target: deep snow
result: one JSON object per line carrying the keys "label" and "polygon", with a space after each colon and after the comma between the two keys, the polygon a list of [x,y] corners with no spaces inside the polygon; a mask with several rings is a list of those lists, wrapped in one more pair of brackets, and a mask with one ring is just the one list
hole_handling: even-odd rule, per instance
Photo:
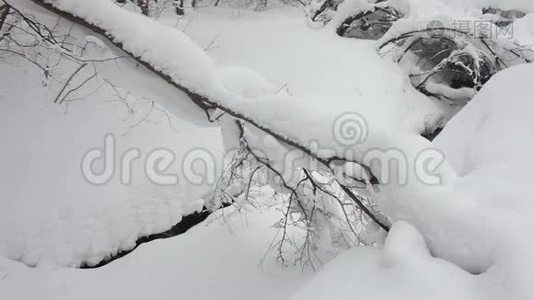
{"label": "deep snow", "polygon": [[[131,249],[138,237],[165,231],[178,222],[182,216],[202,208],[201,197],[209,190],[206,185],[189,184],[182,173],[182,163],[188,152],[201,148],[209,150],[219,168],[222,161],[222,144],[219,129],[198,127],[176,118],[169,119],[163,111],[152,109],[151,99],[129,98],[132,113],[111,88],[102,87],[99,92],[81,101],[68,103],[68,107],[50,102],[56,94],[47,95],[47,89],[42,87],[39,73],[24,61],[14,61],[12,65],[3,65],[0,87],[0,125],[3,129],[0,133],[1,146],[0,165],[0,255],[32,265],[48,265],[76,267],[85,262],[93,265],[114,252]],[[111,133],[115,138],[115,173],[108,184],[97,186],[85,181],[81,168],[82,157],[91,149],[104,147],[104,137]],[[149,154],[158,148],[167,148],[175,154],[175,160],[169,168],[169,172],[177,174],[180,180],[177,185],[165,186],[153,184],[144,172],[144,165]],[[141,157],[132,163],[132,183],[128,185],[121,184],[121,156],[131,149],[139,149]],[[104,161],[98,160],[94,167],[99,171]],[[197,136],[205,136],[205,139],[192,139]]]}
{"label": "deep snow", "polygon": [[432,187],[411,182],[406,185],[391,185],[383,191],[389,196],[383,207],[396,222],[382,249],[354,249],[342,255],[331,263],[302,291],[297,295],[298,299],[321,299],[327,295],[340,299],[348,299],[359,293],[369,299],[390,299],[396,295],[403,299],[533,299],[534,293],[531,283],[534,244],[528,232],[532,224],[532,177],[529,173],[533,166],[532,153],[534,144],[528,137],[534,129],[531,114],[534,88],[521,79],[534,77],[534,65],[523,65],[503,71],[490,80],[476,97],[457,115],[453,118],[435,142],[435,146],[442,151],[458,176],[445,184]]}
{"label": "deep snow", "polygon": [[[235,214],[226,222],[210,222],[174,239],[153,242],[102,269],[82,270],[63,268],[78,265],[83,261],[95,262],[120,249],[128,249],[139,236],[166,230],[184,215],[202,206],[198,200],[207,189],[184,183],[178,187],[163,188],[140,179],[127,188],[115,182],[102,187],[89,186],[79,175],[79,160],[85,151],[102,144],[105,133],[114,132],[121,148],[139,147],[144,153],[156,146],[176,149],[180,158],[187,151],[200,146],[219,154],[223,151],[219,129],[175,119],[169,123],[165,113],[151,114],[149,121],[131,129],[150,107],[150,100],[137,98],[138,115],[122,120],[126,110],[122,103],[109,102],[110,89],[81,102],[70,104],[68,111],[50,104],[32,68],[1,67],[4,80],[0,81],[1,113],[0,126],[16,130],[2,131],[1,164],[6,172],[0,173],[0,256],[0,298],[86,299],[119,297],[175,299],[179,294],[186,297],[235,299],[252,298],[333,298],[406,299],[532,299],[534,293],[529,283],[533,246],[528,236],[532,206],[531,142],[528,138],[533,124],[529,117],[534,89],[523,80],[534,76],[533,66],[516,67],[497,75],[467,107],[453,119],[433,145],[415,134],[440,116],[443,107],[414,92],[399,66],[377,56],[374,43],[340,38],[329,31],[307,29],[299,11],[276,8],[263,13],[223,9],[207,9],[192,13],[178,26],[200,44],[214,61],[195,52],[199,49],[183,35],[168,44],[178,47],[185,41],[184,56],[193,55],[195,60],[165,59],[176,54],[170,47],[151,53],[150,43],[137,43],[119,21],[107,26],[130,40],[129,49],[160,65],[176,79],[223,97],[225,102],[290,133],[297,119],[302,128],[292,132],[303,143],[315,140],[332,147],[331,126],[333,119],[347,111],[357,111],[365,117],[372,131],[364,147],[401,147],[411,159],[428,146],[437,148],[448,160],[436,172],[444,181],[437,187],[411,181],[406,185],[391,184],[376,193],[382,207],[396,222],[383,247],[351,250],[337,258],[305,284],[313,276],[294,268],[283,268],[269,255],[260,268],[259,263],[273,238],[274,230],[268,228],[281,217],[274,208]],[[172,104],[185,99],[164,98],[173,91],[159,89],[159,83],[150,81],[150,89],[136,83],[138,95],[159,100],[170,111],[179,114],[183,106]],[[145,75],[126,65],[131,82],[138,83]],[[198,62],[203,67],[194,72],[176,72],[175,68],[194,69]],[[116,77],[117,71],[108,66],[101,71]],[[88,2],[77,0],[73,2],[92,10]],[[174,25],[174,20],[162,18],[161,22]],[[37,266],[34,270],[14,260]],[[530,1],[512,2],[529,5]],[[234,66],[251,67],[253,71]],[[197,136],[207,137],[203,143]]]}

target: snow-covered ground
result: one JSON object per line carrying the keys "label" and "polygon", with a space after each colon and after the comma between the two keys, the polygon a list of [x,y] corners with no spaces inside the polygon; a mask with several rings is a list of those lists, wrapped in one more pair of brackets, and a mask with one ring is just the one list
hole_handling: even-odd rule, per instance
{"label": "snow-covered ground", "polygon": [[[390,299],[396,295],[402,299],[532,299],[534,292],[531,283],[534,245],[528,230],[532,226],[533,178],[529,173],[533,166],[532,154],[534,143],[528,137],[534,125],[531,119],[533,87],[522,82],[521,78],[534,76],[534,65],[522,65],[496,75],[466,107],[452,119],[435,143],[460,176],[451,183],[435,187],[422,187],[411,184],[391,188],[396,200],[389,215],[397,220],[382,249],[356,249],[342,255],[324,269],[298,296],[302,299],[322,299],[328,295],[341,299],[348,299],[357,293],[365,295],[366,299]],[[417,232],[411,224],[417,226],[421,233]]]}
{"label": "snow-covered ground", "polygon": [[[233,206],[213,214],[209,220],[180,236],[145,244],[126,256],[103,267],[87,270],[72,268],[84,263],[97,263],[109,255],[132,248],[138,237],[165,231],[186,215],[202,207],[201,199],[212,184],[195,185],[181,177],[184,157],[194,149],[207,149],[217,163],[222,162],[223,145],[220,129],[177,117],[187,115],[177,103],[185,99],[160,99],[166,93],[150,80],[143,86],[134,69],[122,69],[122,81],[131,81],[133,93],[124,103],[110,87],[101,88],[85,100],[69,103],[68,107],[51,103],[55,95],[48,95],[37,71],[21,60],[2,64],[0,86],[0,167],[0,299],[140,299],[213,298],[228,299],[323,298],[342,299],[533,299],[534,291],[530,286],[533,244],[528,235],[532,210],[532,143],[529,136],[534,128],[531,119],[533,87],[524,82],[534,76],[533,66],[518,66],[495,76],[465,109],[455,116],[433,145],[416,134],[443,114],[443,106],[415,92],[399,65],[377,55],[375,42],[339,38],[332,30],[313,30],[306,26],[301,10],[275,7],[263,12],[223,8],[208,8],[190,12],[177,25],[174,17],[164,15],[159,22],[179,28],[205,49],[212,61],[200,56],[191,61],[169,60],[168,68],[202,64],[184,83],[196,86],[211,84],[202,75],[206,72],[221,80],[227,93],[253,98],[263,93],[282,92],[285,97],[272,100],[281,105],[269,113],[261,109],[274,106],[263,99],[257,102],[238,102],[238,108],[284,129],[295,127],[296,118],[301,128],[296,135],[301,142],[316,140],[328,144],[332,121],[349,110],[363,115],[371,130],[368,148],[384,144],[401,148],[411,157],[426,147],[436,147],[447,159],[437,172],[444,180],[440,186],[424,186],[421,182],[384,186],[378,202],[395,223],[383,247],[354,249],[342,254],[315,274],[296,266],[285,267],[277,262],[274,253],[266,253],[277,231],[272,225],[281,219],[280,204],[268,198],[235,214]],[[83,178],[80,165],[84,153],[96,147],[103,147],[105,136],[110,133],[115,137],[117,158],[130,149],[139,149],[142,158],[133,165],[133,182],[128,185],[121,184],[118,170],[107,184],[96,187]],[[169,169],[180,176],[179,185],[160,186],[146,178],[143,163],[148,153],[159,148],[173,149],[177,157]],[[146,59],[159,63],[173,53],[171,46]],[[109,66],[99,71],[116,77],[118,71]],[[125,28],[110,20],[109,26],[119,32]],[[132,51],[141,51],[149,46],[133,44]],[[510,4],[525,5],[526,1],[515,1]]]}
{"label": "snow-covered ground", "polygon": [[273,208],[259,212],[253,210],[223,219],[220,212],[210,218],[207,222],[175,238],[154,241],[143,245],[130,254],[106,266],[96,269],[85,270],[50,267],[31,269],[19,263],[0,257],[0,299],[6,299],[83,299],[175,299],[179,297],[201,299],[286,299],[297,290],[308,280],[309,274],[302,273],[300,268],[282,268],[271,254],[261,261],[272,241],[275,230],[267,228],[279,218],[279,212]]}
{"label": "snow-covered ground", "polygon": [[[11,65],[2,65],[3,80],[0,85],[1,109],[0,126],[5,129],[0,132],[2,144],[0,159],[2,170],[0,174],[0,253],[8,258],[18,260],[30,265],[53,265],[76,267],[83,263],[96,263],[113,253],[132,248],[137,237],[165,231],[186,215],[202,208],[201,196],[208,191],[206,186],[188,184],[182,173],[183,160],[189,152],[202,148],[209,150],[217,164],[222,163],[222,146],[219,128],[201,128],[176,118],[169,119],[165,113],[152,106],[152,100],[129,98],[132,114],[112,89],[103,88],[97,93],[82,101],[72,102],[67,106],[51,103],[54,95],[47,95],[39,74],[23,61],[16,61]],[[112,134],[115,140],[115,172],[107,184],[95,185],[84,179],[81,167],[82,157],[93,148],[105,149],[105,136]],[[144,172],[146,158],[157,148],[167,148],[177,156],[167,172],[178,175],[179,183],[171,186],[157,185],[151,182]],[[140,158],[132,163],[131,174],[132,184],[121,184],[121,155],[132,149],[140,150]],[[94,167],[97,174],[103,166],[103,160],[97,160]],[[191,138],[202,135],[207,138],[198,141]]]}
{"label": "snow-covered ground", "polygon": [[[1,183],[6,185],[5,205],[9,205],[9,214],[2,220],[18,226],[4,226],[3,253],[11,258],[21,260],[30,265],[42,263],[65,266],[75,266],[87,261],[96,262],[110,253],[129,248],[138,236],[163,231],[179,220],[178,216],[198,208],[199,189],[182,180],[180,186],[171,188],[151,185],[143,174],[135,174],[134,178],[140,182],[127,187],[120,185],[118,171],[110,183],[100,187],[90,186],[79,174],[81,156],[88,150],[103,146],[106,133],[115,134],[118,157],[131,148],[139,148],[143,156],[134,166],[134,171],[141,173],[145,156],[157,148],[167,148],[176,151],[176,160],[170,170],[177,171],[187,152],[199,148],[207,149],[216,157],[221,154],[219,129],[195,127],[176,117],[169,122],[167,113],[152,108],[152,98],[162,94],[157,88],[141,87],[140,93],[149,99],[137,99],[136,116],[129,115],[129,108],[108,88],[82,101],[70,103],[66,112],[63,106],[49,104],[53,95],[45,96],[46,88],[40,88],[38,73],[25,65],[25,69],[6,66],[6,73],[12,75],[2,82],[6,117],[2,119],[5,127],[20,128],[20,132],[8,130],[4,139],[10,147],[2,150],[9,170],[20,170],[2,173],[9,177]],[[401,131],[414,132],[421,129],[427,117],[439,112],[436,105],[408,88],[400,67],[377,56],[371,43],[339,38],[329,31],[314,31],[305,26],[301,12],[296,9],[274,9],[261,13],[220,8],[195,11],[183,21],[186,31],[201,45],[212,44],[208,53],[219,66],[247,66],[266,76],[277,89],[284,89],[304,102],[313,115],[300,117],[310,122],[325,117],[332,120],[347,111],[356,111],[365,116],[370,127],[391,128]],[[330,135],[331,128],[315,127],[304,133],[307,139]],[[120,76],[123,81],[142,82],[143,86],[149,82],[132,76]],[[34,157],[24,169],[17,166],[18,161],[25,161],[27,156]],[[35,182],[35,189],[22,188],[29,181]],[[35,207],[31,214],[21,211],[28,205]],[[63,170],[55,176],[49,176],[49,170]],[[231,83],[233,72],[223,72]],[[56,206],[40,199],[55,199]],[[100,216],[97,211],[107,211],[108,216]],[[167,201],[157,199],[160,192]],[[95,232],[94,226],[103,226],[101,230]],[[247,72],[237,68],[237,75]],[[195,136],[206,136],[202,139],[191,139]],[[116,219],[130,220],[120,224]],[[334,46],[338,55],[332,56]],[[165,100],[178,103],[180,99]],[[105,75],[114,71],[102,70]],[[326,100],[329,110],[323,109]],[[148,122],[142,121],[150,113]],[[174,20],[162,19],[168,24]],[[383,81],[384,74],[391,77]],[[98,237],[90,236],[98,233],[103,235]],[[66,223],[56,223],[64,218]],[[41,144],[48,146],[41,150]],[[47,209],[37,209],[42,205]]]}
{"label": "snow-covered ground", "polygon": [[[20,59],[2,66],[0,88],[1,106],[1,126],[10,130],[2,130],[0,204],[0,298],[43,299],[145,298],[175,299],[177,295],[199,298],[242,299],[256,298],[261,299],[285,298],[294,293],[310,276],[298,267],[286,268],[277,263],[271,252],[264,258],[277,231],[270,226],[281,218],[281,212],[270,204],[258,211],[254,210],[219,219],[220,213],[180,237],[144,244],[130,254],[102,268],[86,270],[66,268],[78,266],[82,263],[94,263],[121,250],[131,249],[138,237],[167,230],[185,215],[199,209],[203,203],[198,201],[209,189],[186,182],[181,173],[181,164],[188,151],[201,148],[210,151],[217,163],[222,163],[222,145],[220,129],[216,127],[201,127],[174,117],[156,103],[153,109],[151,90],[144,90],[146,99],[131,94],[127,106],[112,88],[105,86],[86,99],[63,105],[51,103],[55,95],[47,95],[47,87],[42,87],[39,71]],[[120,184],[120,172],[116,172],[109,183],[101,186],[92,185],[83,178],[80,168],[81,159],[86,152],[94,148],[104,148],[104,138],[110,132],[115,138],[117,159],[128,150],[138,148],[143,156],[133,164],[133,183],[127,186]],[[174,150],[177,158],[168,170],[179,175],[180,185],[162,186],[151,183],[144,173],[143,164],[149,153],[159,147]],[[224,16],[234,10],[223,10],[221,16],[204,13],[187,16],[205,23],[216,22],[230,30],[242,27],[240,23],[226,24]],[[256,29],[269,33],[269,26],[279,23],[273,15],[266,15]],[[283,21],[291,23],[301,22],[302,16],[294,11],[284,12]],[[230,39],[223,39],[231,50],[245,52]],[[213,33],[196,31],[198,40]],[[247,12],[249,22],[261,14]],[[240,65],[229,56],[225,63]],[[295,81],[304,87],[305,78]],[[138,80],[133,73],[130,80]]]}

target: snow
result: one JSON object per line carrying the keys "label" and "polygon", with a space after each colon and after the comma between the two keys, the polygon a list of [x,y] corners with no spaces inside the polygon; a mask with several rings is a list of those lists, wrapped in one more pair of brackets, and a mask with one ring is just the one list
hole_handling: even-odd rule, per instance
{"label": "snow", "polygon": [[47,0],[46,2],[72,13],[102,28],[115,36],[114,42],[122,43],[124,49],[146,61],[150,62],[162,71],[187,86],[202,86],[213,80],[212,76],[215,72],[215,67],[207,56],[203,55],[202,49],[184,34],[171,27],[163,25],[156,21],[128,11],[119,7],[110,1],[102,0],[85,1],[81,0]]}
{"label": "snow", "polygon": [[475,96],[476,92],[473,88],[467,88],[453,89],[446,85],[433,82],[428,82],[425,87],[430,93],[439,94],[443,95],[451,99],[459,99],[458,104],[464,105],[471,99]]}
{"label": "snow", "polygon": [[[311,30],[305,25],[299,12],[290,10],[272,10],[259,14],[241,12],[237,17],[232,10],[214,9],[204,9],[194,13],[192,22],[183,21],[187,33],[201,45],[209,45],[215,38],[217,47],[207,52],[218,65],[230,66],[239,65],[256,70],[281,91],[274,96],[257,98],[252,101],[239,101],[238,109],[304,145],[319,143],[319,148],[343,152],[345,148],[332,138],[332,130],[337,119],[349,112],[356,112],[365,117],[369,133],[367,140],[357,146],[356,156],[363,155],[368,150],[379,146],[392,135],[403,133],[413,134],[436,122],[445,114],[443,104],[430,101],[412,88],[400,67],[376,54],[376,46],[373,42],[339,38],[336,34],[327,28],[323,30]],[[337,55],[330,55],[333,50]]]}
{"label": "snow", "polygon": [[[405,32],[415,30],[422,30],[432,27],[449,27],[465,31],[476,36],[480,36],[480,31],[490,32],[491,38],[497,40],[501,43],[505,44],[514,42],[521,45],[532,45],[531,23],[529,23],[530,16],[534,11],[534,2],[528,0],[506,1],[478,0],[392,0],[387,3],[404,14],[405,17],[394,23],[392,27],[379,42],[380,43]],[[511,35],[507,34],[503,34],[504,30],[500,29],[490,22],[482,22],[484,25],[477,29],[477,24],[481,24],[481,20],[487,20],[489,15],[483,16],[482,9],[488,7],[504,9],[518,9],[528,14],[525,17],[515,20],[510,31]]]}
{"label": "snow", "polygon": [[330,30],[334,31],[349,17],[356,15],[361,12],[361,13],[372,10],[375,7],[367,1],[363,0],[346,0],[339,5],[333,18],[327,26],[332,29]]}
{"label": "snow", "polygon": [[[531,212],[531,194],[528,190],[532,183],[532,177],[527,173],[533,164],[529,154],[533,150],[531,140],[523,138],[533,129],[528,112],[531,108],[532,87],[523,84],[522,79],[532,76],[533,69],[531,65],[523,65],[497,74],[482,90],[473,101],[450,122],[440,137],[436,140],[436,144],[459,175],[457,182],[448,187],[451,194],[446,196],[447,191],[432,191],[428,188],[421,196],[421,201],[438,203],[442,209],[431,214],[439,214],[443,226],[456,228],[457,233],[453,236],[452,228],[447,229],[448,234],[435,232],[436,228],[430,229],[433,233],[427,235],[436,254],[459,264],[468,269],[485,270],[493,264],[498,264],[502,254],[521,242],[517,234],[529,219],[521,216]],[[445,243],[451,245],[451,240],[464,245],[464,248],[444,247]],[[447,205],[439,203],[438,195],[442,202],[449,198]],[[433,218],[429,215],[424,217],[427,221]],[[410,201],[415,206],[423,203]],[[397,198],[403,199],[402,195],[397,194]],[[450,213],[446,213],[446,208],[451,209]],[[447,241],[443,240],[440,236],[447,237]],[[455,220],[445,220],[452,216]],[[444,224],[454,222],[453,226]],[[424,214],[429,212],[422,210]]]}
{"label": "snow", "polygon": [[473,276],[464,272],[455,266],[431,257],[421,235],[409,224],[401,221],[394,224],[388,236],[383,249],[377,249],[361,248],[348,251],[342,254],[324,268],[315,278],[292,298],[297,299],[352,299],[359,297],[370,299],[476,299],[471,292],[475,287]]}
{"label": "snow", "polygon": [[92,43],[98,47],[101,51],[105,51],[106,47],[105,42],[100,39],[97,37],[92,35],[88,35],[85,39],[85,41],[84,45],[87,46],[87,44]]}
{"label": "snow", "polygon": [[[509,10],[514,9],[521,10],[525,12],[534,12],[534,3],[529,0],[510,0],[506,1],[492,0],[392,0],[391,3],[395,6],[418,10],[418,11],[427,10],[427,12],[431,12],[430,7],[445,9],[446,12],[453,8],[465,11],[480,10],[484,8],[496,8],[504,10]],[[440,10],[435,10],[432,12],[437,13],[443,12]]]}
{"label": "snow", "polygon": [[276,93],[279,89],[275,87],[258,73],[249,68],[235,67],[224,67],[219,70],[219,75],[223,85],[228,91],[232,92],[241,97],[246,98],[253,99],[263,95]]}
{"label": "snow", "polygon": [[[192,149],[203,148],[210,150],[217,164],[222,163],[222,148],[219,129],[198,127],[176,118],[169,119],[163,111],[153,110],[146,120],[141,122],[151,110],[151,101],[133,96],[127,98],[135,112],[131,113],[110,88],[103,87],[95,94],[82,101],[68,103],[68,108],[51,102],[56,94],[47,95],[46,88],[42,88],[40,75],[33,67],[22,61],[14,60],[11,65],[2,64],[0,88],[0,125],[3,129],[0,133],[0,164],[2,168],[0,175],[0,255],[34,266],[48,265],[76,267],[83,263],[94,264],[114,253],[132,248],[138,237],[166,231],[180,220],[182,215],[190,214],[202,207],[201,197],[208,191],[209,185],[194,185],[187,182],[181,172],[183,159]],[[109,183],[96,187],[85,180],[80,167],[83,155],[92,148],[104,148],[104,137],[111,133],[115,138],[115,172]],[[168,171],[179,176],[180,181],[176,186],[153,185],[144,173],[144,166],[147,156],[158,147],[171,148],[176,157]],[[120,157],[129,149],[139,149],[141,157],[132,163],[132,183],[128,185],[121,184]],[[97,171],[103,166],[100,160],[94,164]],[[85,95],[93,90],[92,85],[81,93]],[[206,135],[206,140],[197,140],[192,137]]]}
{"label": "snow", "polygon": [[427,186],[411,181],[406,185],[393,184],[383,190],[389,200],[380,204],[396,222],[382,249],[355,249],[331,262],[300,294],[300,298],[318,298],[334,291],[340,300],[357,293],[372,299],[389,299],[395,295],[417,299],[532,299],[534,292],[530,283],[534,244],[527,233],[532,224],[533,201],[531,189],[533,182],[529,172],[534,167],[531,155],[534,145],[527,137],[534,128],[531,116],[533,87],[523,83],[522,79],[534,76],[534,65],[522,65],[499,73],[487,83],[481,91],[459,114],[455,116],[435,142],[435,146],[441,151],[459,176],[449,182],[439,186]]}
{"label": "snow", "polygon": [[281,268],[271,253],[262,262],[261,260],[269,247],[276,229],[269,228],[280,216],[277,203],[269,203],[272,207],[259,211],[247,206],[245,211],[236,213],[231,207],[210,217],[206,224],[194,228],[176,238],[155,241],[142,245],[132,253],[102,268],[85,270],[45,267],[30,269],[18,263],[0,257],[0,299],[42,299],[46,300],[91,299],[175,299],[179,297],[201,299],[274,299],[287,298],[303,285],[309,279],[310,273],[303,273],[299,267]]}
{"label": "snow", "polygon": [[[445,108],[416,92],[399,66],[376,55],[376,43],[339,38],[330,29],[311,31],[296,10],[275,8],[263,13],[208,8],[191,13],[180,26],[192,39],[179,30],[146,18],[117,8],[108,1],[56,0],[56,4],[105,28],[131,51],[187,87],[202,92],[238,112],[244,113],[304,144],[317,142],[322,149],[348,150],[331,136],[336,119],[349,111],[362,115],[368,130],[365,140],[353,147],[360,160],[372,151],[382,159],[393,153],[384,150],[398,150],[407,161],[406,181],[400,182],[395,171],[372,165],[373,174],[391,180],[373,192],[380,208],[395,222],[383,245],[346,251],[313,276],[294,267],[282,268],[271,253],[259,264],[274,237],[282,206],[264,201],[258,210],[248,206],[239,214],[232,207],[218,212],[211,220],[179,237],[145,244],[129,255],[102,268],[91,270],[68,269],[84,262],[94,263],[118,251],[131,248],[138,237],[167,230],[183,216],[199,209],[208,185],[198,186],[181,181],[178,186],[156,186],[143,176],[142,164],[135,165],[133,184],[126,186],[119,184],[117,176],[105,186],[92,186],[80,177],[80,158],[89,149],[102,146],[106,133],[114,133],[119,153],[135,147],[145,154],[156,146],[176,150],[178,165],[191,149],[205,148],[218,160],[223,148],[229,149],[236,141],[230,118],[223,118],[222,130],[197,120],[203,113],[186,105],[187,98],[127,59],[103,65],[97,70],[105,76],[116,80],[128,91],[137,111],[132,117],[109,88],[83,101],[70,103],[67,111],[46,101],[45,89],[38,88],[40,77],[25,67],[2,65],[0,88],[0,127],[16,129],[1,131],[0,164],[5,171],[0,174],[0,298],[87,299],[101,298],[174,299],[179,296],[200,298],[245,299],[253,298],[346,299],[357,297],[368,299],[534,299],[531,279],[534,245],[528,234],[533,224],[532,176],[534,143],[528,138],[534,129],[531,119],[533,87],[524,81],[534,76],[533,65],[518,66],[497,74],[449,124],[433,144],[416,134],[443,116]],[[247,132],[256,145],[278,159],[288,150],[271,137]],[[404,1],[412,16],[434,17],[430,8],[447,7],[438,1]],[[335,168],[341,180],[366,179],[363,170],[350,163]],[[84,39],[95,48],[87,50],[99,58],[119,54],[102,46],[110,44],[92,36]],[[430,162],[430,176],[439,179],[437,183],[423,180],[418,173],[418,159],[423,153]],[[444,20],[475,15],[474,11],[449,7],[439,12]],[[531,38],[531,15],[521,21],[521,39]],[[155,103],[164,107],[140,123]],[[529,7],[532,1],[509,1],[508,5]],[[217,46],[205,51],[199,45],[209,45],[214,41]],[[469,6],[493,4],[474,0]]]}
{"label": "snow", "polygon": [[534,12],[534,2],[527,0],[510,0],[506,1],[492,0],[469,0],[465,1],[459,0],[440,0],[445,3],[450,4],[457,5],[461,7],[465,7],[469,8],[471,7],[482,8],[486,8],[491,7],[506,10],[514,9],[521,10],[527,12]]}
{"label": "snow", "polygon": [[[453,119],[442,136],[435,141],[437,146],[444,152],[448,160],[455,168],[459,174],[464,175],[492,167],[503,168],[502,171],[512,172],[500,176],[499,180],[512,180],[526,186],[532,177],[526,176],[532,161],[529,154],[533,150],[534,144],[527,137],[533,125],[531,121],[529,112],[532,107],[530,98],[534,90],[532,86],[525,83],[525,79],[532,76],[534,69],[532,65],[525,64],[499,73],[484,87],[471,104],[465,107],[461,114]],[[484,170],[489,174],[491,170]]]}
{"label": "snow", "polygon": [[[214,101],[261,124],[303,145],[316,142],[324,148],[334,149],[341,156],[346,149],[340,146],[332,137],[331,128],[337,118],[348,111],[354,110],[367,117],[371,133],[367,143],[362,143],[355,153],[356,159],[362,157],[367,150],[378,147],[389,138],[391,131],[416,134],[423,131],[430,124],[438,122],[443,116],[443,104],[430,101],[414,89],[407,81],[402,70],[397,65],[377,57],[373,44],[344,39],[327,30],[314,33],[302,24],[302,18],[281,19],[278,23],[251,17],[217,20],[219,26],[203,26],[219,31],[230,25],[237,30],[224,31],[226,41],[232,45],[213,55],[216,61],[220,54],[225,58],[225,64],[233,66],[233,57],[239,57],[238,65],[249,66],[250,57],[264,66],[269,63],[271,69],[280,69],[267,57],[278,57],[278,63],[288,63],[293,67],[277,78],[280,87],[287,83],[289,93],[285,92],[262,95],[251,101],[227,90],[212,61],[203,50],[180,31],[111,5],[107,0],[97,0],[90,3],[80,0],[59,0],[49,2],[102,27],[129,51],[173,78],[176,82],[202,94]],[[280,37],[277,30],[266,30],[264,26],[274,26],[282,29],[292,24],[306,33],[297,31]],[[254,42],[244,56],[243,51],[235,51],[236,47],[242,47],[247,40]],[[270,79],[270,72],[263,72],[266,67],[250,66]],[[257,40],[255,29],[272,36]],[[202,22],[196,20],[186,29],[194,36],[193,28]],[[332,73],[341,80],[324,82]],[[337,56],[332,57],[331,52],[335,44]],[[355,56],[354,47],[359,47],[360,51]],[[328,110],[324,109],[325,101],[329,101]],[[313,62],[330,62],[318,64]],[[200,14],[192,17],[200,18]]]}
{"label": "snow", "polygon": [[534,13],[529,13],[524,17],[520,19],[515,21],[514,26],[514,35],[522,44],[529,45],[534,45]]}

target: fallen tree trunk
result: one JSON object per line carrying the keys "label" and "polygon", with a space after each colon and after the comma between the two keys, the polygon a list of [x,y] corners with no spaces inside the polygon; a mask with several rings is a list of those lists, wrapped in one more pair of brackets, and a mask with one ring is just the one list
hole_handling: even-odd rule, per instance
{"label": "fallen tree trunk", "polygon": [[[334,173],[330,163],[335,161],[350,162],[356,163],[362,166],[367,173],[371,183],[375,184],[379,183],[375,176],[371,172],[370,167],[360,162],[343,157],[335,156],[323,157],[312,149],[301,144],[294,139],[288,138],[286,134],[275,131],[254,118],[224,104],[209,96],[203,95],[196,91],[177,82],[169,75],[162,72],[160,66],[155,66],[145,59],[126,49],[118,37],[107,31],[103,28],[90,22],[82,17],[61,9],[51,1],[43,0],[32,0],[30,1],[56,15],[71,21],[103,37],[109,42],[132,58],[139,64],[143,66],[152,73],[188,96],[192,103],[204,111],[208,119],[211,123],[211,112],[217,109],[271,136],[281,143],[290,147],[298,149],[318,162]],[[383,216],[375,213],[363,203],[360,197],[351,191],[349,187],[338,182],[342,189],[347,195],[370,219],[381,227],[384,231],[389,231],[390,226]]]}

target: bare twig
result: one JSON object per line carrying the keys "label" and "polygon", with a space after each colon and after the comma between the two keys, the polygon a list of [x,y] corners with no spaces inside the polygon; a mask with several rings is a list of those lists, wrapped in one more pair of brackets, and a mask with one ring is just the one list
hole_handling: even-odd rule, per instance
{"label": "bare twig", "polygon": [[63,93],[71,82],[80,71],[88,65],[85,63],[83,64],[81,64],[70,76],[58,94],[53,102],[57,104],[60,100],[60,98]]}
{"label": "bare twig", "polygon": [[84,80],[75,87],[71,89],[66,93],[65,94],[59,102],[61,104],[64,102],[71,93],[75,92],[88,83],[88,82],[97,77],[97,73],[95,71],[95,73],[86,79]]}

